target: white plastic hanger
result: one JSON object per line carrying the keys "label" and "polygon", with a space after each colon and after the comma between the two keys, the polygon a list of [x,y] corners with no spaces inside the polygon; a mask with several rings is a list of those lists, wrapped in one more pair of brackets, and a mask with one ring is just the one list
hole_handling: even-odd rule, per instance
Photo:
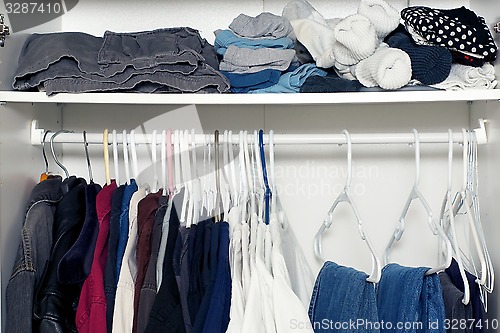
{"label": "white plastic hanger", "polygon": [[182,143],[182,160],[184,161],[183,168],[183,173],[185,176],[185,181],[188,193],[187,208],[186,227],[191,227],[193,220],[194,214],[193,210],[194,206],[193,193],[193,186],[191,164],[189,150],[189,139],[190,135],[188,130],[184,130],[184,137]]}
{"label": "white plastic hanger", "polygon": [[239,202],[237,185],[236,168],[236,160],[234,157],[233,136],[233,135],[232,131],[229,131],[228,136],[229,151],[230,167],[230,186],[232,193],[232,204],[235,205]]}
{"label": "white plastic hanger", "polygon": [[191,141],[192,163],[192,175],[193,189],[192,193],[193,209],[193,223],[198,223],[199,218],[202,214],[201,207],[200,192],[201,194],[200,185],[200,181],[198,173],[197,157],[196,150],[195,130],[193,128],[191,131]]}
{"label": "white plastic hanger", "polygon": [[244,132],[240,130],[239,135],[239,156],[240,174],[241,190],[240,199],[241,199],[240,203],[241,219],[242,223],[247,223],[247,204],[249,192],[248,189],[248,180],[247,175],[245,157],[244,150]]}
{"label": "white plastic hanger", "polygon": [[368,282],[377,283],[379,282],[381,275],[381,265],[372,244],[364,230],[362,220],[360,217],[358,210],[351,197],[350,193],[350,189],[352,181],[352,146],[350,135],[346,129],[341,132],[346,136],[348,154],[347,152],[347,162],[348,166],[347,173],[347,181],[345,187],[336,199],[328,212],[327,219],[322,224],[314,239],[314,251],[316,256],[323,261],[321,241],[322,241],[322,236],[325,230],[330,227],[333,221],[333,213],[340,202],[344,202],[348,203],[354,214],[358,226],[358,230],[362,240],[364,240],[370,250],[372,258],[372,271],[367,280]]}
{"label": "white plastic hanger", "polygon": [[[464,286],[464,296],[461,302],[466,305],[470,303],[470,288],[463,263],[459,245],[458,243],[456,231],[454,217],[452,213],[448,215],[449,222],[448,226],[451,233],[452,244],[455,254],[456,259]],[[453,134],[451,129],[449,129],[448,134],[449,134],[448,155],[448,177],[447,190],[441,206],[440,219],[441,225],[444,226],[445,224],[445,212],[447,211],[452,212],[452,196],[451,192],[452,188],[452,179],[453,147]]]}
{"label": "white plastic hanger", "polygon": [[221,186],[220,163],[220,149],[219,134],[219,130],[215,130],[214,135],[214,153],[215,179],[216,194],[215,199],[215,222],[221,222]]}
{"label": "white plastic hanger", "polygon": [[128,186],[131,182],[130,171],[130,164],[128,150],[127,134],[126,130],[123,130],[122,134],[123,140],[123,149],[124,163],[125,169],[126,183]]}
{"label": "white plastic hanger", "polygon": [[172,133],[171,129],[167,129],[166,134],[167,156],[167,169],[168,179],[167,177],[168,185],[168,193],[170,198],[172,198],[174,194],[175,190],[174,185],[174,173],[175,171],[173,165],[173,158],[174,148],[172,142]]}
{"label": "white plastic hanger", "polygon": [[166,132],[164,129],[161,134],[161,145],[160,149],[161,161],[161,176],[162,196],[166,197],[167,193],[167,165],[166,161],[167,157],[167,143]]}
{"label": "white plastic hanger", "polygon": [[426,211],[428,219],[428,224],[434,235],[440,234],[439,235],[446,245],[446,254],[444,263],[434,268],[429,269],[426,273],[427,276],[441,271],[450,266],[452,258],[452,246],[448,237],[440,225],[438,225],[434,219],[432,211],[430,207],[418,188],[420,177],[420,142],[417,130],[413,128],[413,132],[415,139],[415,150],[416,172],[415,182],[401,214],[398,225],[385,250],[384,255],[385,265],[389,262],[390,251],[394,242],[400,240],[405,228],[404,222],[410,206],[413,201],[418,199]]}
{"label": "white plastic hanger", "polygon": [[120,180],[119,167],[119,158],[118,149],[117,134],[116,130],[112,130],[112,146],[113,154],[114,172],[115,180],[118,187],[121,184]]}
{"label": "white plastic hanger", "polygon": [[222,175],[221,192],[222,190],[221,196],[224,215],[227,220],[230,208],[231,194],[229,176],[228,177],[229,171],[229,163],[228,140],[228,132],[226,129],[223,134],[223,154],[222,152],[223,158],[223,166],[221,170]]}
{"label": "white plastic hanger", "polygon": [[108,134],[108,130],[106,127],[103,132],[103,144],[104,164],[105,176],[106,184],[109,185],[111,184],[110,172],[109,155],[109,149]]}
{"label": "white plastic hanger", "polygon": [[175,179],[174,186],[174,191],[176,194],[180,190],[181,182],[181,171],[180,160],[179,131],[175,129],[174,134],[173,146],[174,158],[174,175]]}
{"label": "white plastic hanger", "polygon": [[159,184],[158,180],[157,167],[157,130],[153,130],[152,135],[151,145],[152,161],[153,174],[152,191],[157,193]]}
{"label": "white plastic hanger", "polygon": [[135,137],[135,130],[131,130],[130,135],[130,145],[131,149],[132,165],[132,169],[133,175],[138,185],[140,183],[139,180],[139,171],[138,164],[137,149]]}
{"label": "white plastic hanger", "polygon": [[[463,181],[463,186],[461,190],[455,198],[456,202],[459,202],[461,207],[465,209],[465,214],[467,217],[468,224],[476,250],[478,256],[480,261],[480,274],[474,273],[478,277],[477,282],[482,285],[486,284],[487,278],[486,260],[481,241],[479,238],[477,227],[472,209],[471,210],[472,202],[470,191],[466,188],[468,187],[469,153],[469,142],[467,130],[462,129],[463,139],[464,137],[463,156],[463,166],[464,170]],[[469,255],[465,258],[472,262],[473,258],[469,250]]]}

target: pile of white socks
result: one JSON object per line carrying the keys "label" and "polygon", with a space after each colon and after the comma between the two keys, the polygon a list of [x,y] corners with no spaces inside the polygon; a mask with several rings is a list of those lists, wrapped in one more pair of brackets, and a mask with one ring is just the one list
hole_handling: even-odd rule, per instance
{"label": "pile of white socks", "polygon": [[382,43],[383,39],[398,26],[400,19],[400,13],[384,0],[361,0],[357,12],[345,18],[327,20],[310,4],[305,0],[293,0],[284,7],[282,15],[289,20],[294,30],[295,38],[305,46],[315,61],[318,67],[327,68],[334,67],[339,74],[348,79],[357,79],[364,85],[368,87],[379,86],[385,89],[397,89],[405,85],[410,81],[412,72],[410,58],[406,53],[398,49],[391,48]]}
{"label": "pile of white socks", "polygon": [[498,83],[495,79],[495,69],[493,65],[489,63],[485,63],[482,67],[473,67],[460,64],[452,64],[450,74],[446,80],[437,84],[431,86],[433,87],[448,90],[480,89],[494,89]]}

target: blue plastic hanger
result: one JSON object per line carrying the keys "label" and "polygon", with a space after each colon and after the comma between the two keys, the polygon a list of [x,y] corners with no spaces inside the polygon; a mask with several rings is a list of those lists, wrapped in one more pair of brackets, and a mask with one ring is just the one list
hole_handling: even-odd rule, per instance
{"label": "blue plastic hanger", "polygon": [[261,160],[262,165],[263,175],[265,187],[265,224],[269,224],[270,218],[270,201],[272,193],[271,192],[269,185],[266,167],[265,155],[263,139],[263,132],[262,128],[259,132],[259,144]]}

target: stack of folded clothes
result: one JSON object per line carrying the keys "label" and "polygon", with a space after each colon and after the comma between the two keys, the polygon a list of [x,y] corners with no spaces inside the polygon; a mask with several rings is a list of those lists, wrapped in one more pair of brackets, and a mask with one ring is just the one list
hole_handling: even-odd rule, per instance
{"label": "stack of folded clothes", "polygon": [[110,92],[114,91],[156,93],[162,92],[191,93],[221,93],[229,90],[229,82],[218,70],[218,61],[213,47],[199,35],[198,31],[187,27],[179,27],[132,33],[119,33],[107,31],[103,38],[76,32],[41,34],[33,34],[27,40],[21,52],[18,69],[14,79],[13,88],[19,90],[42,89],[49,95],[61,92],[73,93],[88,92]]}
{"label": "stack of folded clothes", "polygon": [[274,93],[299,92],[300,87],[307,77],[314,75],[327,75],[312,64],[300,67],[292,65],[295,57],[294,42],[288,36],[292,31],[292,27],[287,19],[270,13],[264,12],[255,17],[241,14],[233,20],[228,29],[215,31],[216,38],[214,44],[217,54],[222,57],[220,69],[229,80],[231,84],[231,91],[239,93]]}

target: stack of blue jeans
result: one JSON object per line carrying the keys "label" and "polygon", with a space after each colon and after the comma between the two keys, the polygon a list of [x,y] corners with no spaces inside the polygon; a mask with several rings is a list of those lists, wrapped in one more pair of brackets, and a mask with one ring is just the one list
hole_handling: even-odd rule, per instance
{"label": "stack of blue jeans", "polygon": [[179,27],[132,33],[119,33],[107,31],[102,38],[83,33],[71,32],[43,34],[33,34],[27,40],[21,52],[18,68],[14,79],[13,88],[17,90],[44,89],[48,95],[63,92],[71,93],[90,92],[110,92],[114,91],[155,93],[162,92],[221,93],[229,90],[229,82],[218,70],[219,64],[213,47],[194,30],[188,27]]}

